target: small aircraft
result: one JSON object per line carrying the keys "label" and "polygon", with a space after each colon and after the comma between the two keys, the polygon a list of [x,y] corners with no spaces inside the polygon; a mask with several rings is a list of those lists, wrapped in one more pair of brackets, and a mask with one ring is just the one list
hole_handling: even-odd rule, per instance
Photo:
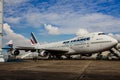
{"label": "small aircraft", "polygon": [[102,32],[97,32],[86,34],[87,35],[78,36],[74,38],[67,40],[56,42],[54,42],[46,44],[40,44],[36,38],[33,32],[31,34],[31,39],[32,47],[18,46],[20,47],[15,48],[15,50],[13,54],[14,55],[16,56],[20,54],[20,50],[29,51],[33,52],[37,52],[39,56],[46,57],[48,57],[48,59],[56,58],[61,59],[61,56],[64,55],[69,59],[71,58],[71,55],[78,55],[79,53],[80,57],[83,56],[90,56],[95,53],[96,53],[100,52],[99,53],[97,56],[98,60],[100,57],[102,52],[105,51],[110,50],[117,45],[118,41],[115,39],[109,36]]}

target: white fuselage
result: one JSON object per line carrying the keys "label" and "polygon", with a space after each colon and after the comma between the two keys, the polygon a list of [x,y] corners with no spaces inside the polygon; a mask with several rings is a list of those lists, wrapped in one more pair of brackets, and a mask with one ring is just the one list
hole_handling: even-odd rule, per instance
{"label": "white fuselage", "polygon": [[76,37],[72,39],[58,42],[51,43],[40,45],[39,44],[35,46],[37,49],[43,49],[45,48],[50,49],[61,50],[65,50],[69,51],[65,54],[84,54],[93,53],[100,52],[111,49],[111,48],[115,46],[118,42],[117,40],[111,37],[100,32],[96,33],[92,33],[85,35]]}

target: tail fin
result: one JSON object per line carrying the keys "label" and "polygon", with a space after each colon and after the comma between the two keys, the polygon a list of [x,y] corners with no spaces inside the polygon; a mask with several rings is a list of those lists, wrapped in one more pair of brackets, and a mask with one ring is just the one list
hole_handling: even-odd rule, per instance
{"label": "tail fin", "polygon": [[13,47],[13,41],[11,40],[5,44],[7,44],[7,46],[12,47]]}
{"label": "tail fin", "polygon": [[32,45],[37,44],[39,43],[35,36],[33,32],[31,32],[31,40],[30,38]]}
{"label": "tail fin", "polygon": [[6,44],[2,49],[9,51],[13,49],[13,41],[11,39],[10,41],[6,43]]}

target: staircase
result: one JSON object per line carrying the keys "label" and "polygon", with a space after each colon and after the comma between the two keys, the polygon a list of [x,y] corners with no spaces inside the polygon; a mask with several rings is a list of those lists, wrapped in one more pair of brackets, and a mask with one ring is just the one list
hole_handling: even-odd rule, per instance
{"label": "staircase", "polygon": [[110,51],[112,55],[118,57],[116,58],[120,59],[120,50],[116,48],[112,48]]}

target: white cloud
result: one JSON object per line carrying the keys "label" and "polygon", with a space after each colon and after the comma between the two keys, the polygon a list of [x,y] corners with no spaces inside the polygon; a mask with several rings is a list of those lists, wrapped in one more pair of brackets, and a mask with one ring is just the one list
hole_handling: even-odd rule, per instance
{"label": "white cloud", "polygon": [[115,34],[109,33],[108,35],[118,40],[119,42],[120,40],[120,34]]}
{"label": "white cloud", "polygon": [[19,17],[14,17],[16,18],[12,17],[8,17],[8,18],[3,19],[7,22],[15,24],[19,23],[21,18]]}
{"label": "white cloud", "polygon": [[3,37],[3,44],[4,46],[6,42],[5,41],[13,40],[14,47],[15,46],[24,46],[28,45],[26,46],[30,45],[30,40],[24,37],[23,35],[15,33],[11,28],[10,25],[9,26],[6,22],[3,26],[3,31],[4,29],[5,35]]}
{"label": "white cloud", "polygon": [[30,25],[34,27],[40,27],[41,25],[42,23],[43,25],[42,21],[45,20],[41,17],[44,16],[38,13],[31,12],[27,11],[29,12],[25,15],[24,16],[24,17],[29,25]]}
{"label": "white cloud", "polygon": [[59,32],[58,28],[48,24],[44,24],[45,28],[48,32],[49,34],[54,35],[58,35],[59,33]]}
{"label": "white cloud", "polygon": [[85,29],[79,29],[77,33],[75,34],[79,36],[80,35],[84,35],[90,33]]}
{"label": "white cloud", "polygon": [[[52,3],[52,0],[51,3],[47,2],[41,2],[36,3],[36,7],[30,0],[6,0],[4,1],[8,3],[6,4],[5,5],[5,14],[8,15],[4,17],[10,16],[14,14],[14,16],[19,16],[23,19],[20,19],[20,20],[24,22],[23,27],[29,27],[27,26],[37,27],[37,28],[44,24],[49,24],[58,26],[60,33],[67,34],[75,34],[78,29],[86,29],[91,32],[97,31],[108,32],[119,32],[120,30],[119,26],[120,24],[120,18],[114,17],[113,16],[120,16],[119,15],[119,3],[116,5],[112,6],[112,4],[114,4],[114,0],[113,1],[111,5],[111,6],[105,6],[107,7],[101,6],[98,5],[100,4],[112,1],[113,0],[100,0],[96,1],[92,0],[88,0],[87,4],[86,1],[87,0],[72,0],[74,1],[69,0],[65,0],[59,1],[59,0]],[[11,4],[16,4],[17,7],[12,7],[8,5]],[[11,22],[19,22],[19,19],[15,19]],[[102,14],[103,11],[101,10],[103,10],[106,11]],[[22,24],[18,24],[19,27]],[[19,7],[17,5],[20,4]],[[28,3],[25,2],[29,1],[28,2]],[[111,14],[110,15],[106,15],[109,14]],[[7,9],[6,7],[7,5]],[[97,13],[98,12],[100,13]]]}
{"label": "white cloud", "polygon": [[16,3],[16,5],[29,1],[27,0],[5,0],[3,1],[9,5],[15,5]]}
{"label": "white cloud", "polygon": [[30,13],[28,13],[25,15],[29,17],[26,17],[26,21],[27,20],[29,24],[33,25],[33,27],[37,27],[36,26],[40,27],[41,24],[45,24],[48,23],[54,25],[59,26],[59,29],[60,33],[67,34],[73,34],[73,33],[75,34],[77,30],[81,28],[86,29],[91,32],[96,32],[98,31],[105,32],[109,33],[107,32],[119,32],[120,30],[119,26],[120,24],[120,19],[112,16],[98,13],[86,14],[85,15],[74,13],[64,13],[60,14],[56,13],[49,13],[45,14],[45,13],[34,12],[34,14],[29,12]]}

